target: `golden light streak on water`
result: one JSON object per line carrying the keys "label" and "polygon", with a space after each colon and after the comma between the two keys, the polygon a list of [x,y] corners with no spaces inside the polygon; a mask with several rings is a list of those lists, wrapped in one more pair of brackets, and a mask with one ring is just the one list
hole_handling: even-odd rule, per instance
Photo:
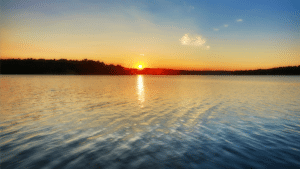
{"label": "golden light streak on water", "polygon": [[11,76],[0,76],[0,157],[1,169],[44,168],[86,168],[86,166],[97,166],[97,168],[152,168],[194,168],[299,168],[299,131],[300,76],[152,76],[148,75],[130,76],[43,76],[39,75],[29,76]]}
{"label": "golden light streak on water", "polygon": [[145,106],[143,104],[145,100],[144,84],[144,80],[143,75],[138,75],[137,80],[137,90],[138,100],[141,102],[139,103],[141,108]]}

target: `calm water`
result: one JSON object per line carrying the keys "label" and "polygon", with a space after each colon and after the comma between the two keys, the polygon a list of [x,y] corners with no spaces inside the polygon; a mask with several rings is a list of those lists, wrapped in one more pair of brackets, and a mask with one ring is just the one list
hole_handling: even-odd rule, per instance
{"label": "calm water", "polygon": [[38,169],[59,168],[170,168],[300,168],[300,76],[5,76],[1,75],[0,80],[0,104],[1,108],[0,121],[0,127],[1,169],[34,168]]}

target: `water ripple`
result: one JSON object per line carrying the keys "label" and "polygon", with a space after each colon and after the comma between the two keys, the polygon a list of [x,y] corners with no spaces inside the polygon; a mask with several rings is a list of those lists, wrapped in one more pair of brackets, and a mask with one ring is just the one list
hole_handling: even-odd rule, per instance
{"label": "water ripple", "polygon": [[[295,75],[289,83],[285,77],[254,77],[174,76],[147,76],[141,77],[129,76],[125,77],[97,76],[78,77],[52,76],[33,77],[19,76],[9,76],[5,79],[13,90],[5,90],[0,97],[1,101],[0,129],[1,169],[16,168],[143,168],[299,168],[300,164],[299,146],[300,138],[300,127],[299,123],[300,111],[300,91],[289,86],[298,86],[300,79]],[[14,96],[7,99],[8,95]]]}

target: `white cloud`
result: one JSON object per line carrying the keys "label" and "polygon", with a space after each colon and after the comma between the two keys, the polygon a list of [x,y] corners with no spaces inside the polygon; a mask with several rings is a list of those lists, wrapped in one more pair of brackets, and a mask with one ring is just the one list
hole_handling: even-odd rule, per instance
{"label": "white cloud", "polygon": [[196,39],[193,43],[193,45],[198,46],[202,46],[206,41],[200,37],[196,37]]}
{"label": "white cloud", "polygon": [[184,45],[200,46],[201,46],[206,43],[206,40],[201,38],[202,37],[198,36],[194,38],[191,38],[187,35],[189,34],[185,34],[180,40],[181,44]]}
{"label": "white cloud", "polygon": [[182,45],[190,45],[191,40],[188,36],[188,34],[185,34],[180,40]]}
{"label": "white cloud", "polygon": [[217,28],[213,28],[214,31],[219,31],[219,29]]}
{"label": "white cloud", "polygon": [[209,50],[210,48],[210,46],[206,46],[206,49]]}
{"label": "white cloud", "polygon": [[237,22],[242,22],[244,20],[242,19],[238,19]]}
{"label": "white cloud", "polygon": [[228,27],[228,24],[225,24],[224,27]]}

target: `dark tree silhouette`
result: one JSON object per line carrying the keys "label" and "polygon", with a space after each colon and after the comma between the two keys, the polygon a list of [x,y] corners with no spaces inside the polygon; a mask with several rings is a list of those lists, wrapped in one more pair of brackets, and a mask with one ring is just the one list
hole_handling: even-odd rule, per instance
{"label": "dark tree silhouette", "polygon": [[0,59],[0,74],[67,74],[90,75],[132,75],[136,74],[155,75],[300,75],[300,66],[293,66],[283,67],[268,69],[248,70],[244,71],[199,71],[177,70],[170,69],[152,68],[146,68],[142,70],[125,68],[120,65],[114,65],[112,64],[108,65],[102,62],[85,59],[81,60],[70,60],[62,59],[58,60],[52,59],[54,60],[36,59],[29,58],[27,59]]}
{"label": "dark tree silhouette", "polygon": [[76,60],[68,60],[64,59],[56,60],[34,59],[31,58],[27,59],[0,59],[1,69],[1,74],[77,74],[81,75],[85,74],[104,75],[125,75],[126,73],[123,67],[119,65],[115,66],[116,65],[107,65],[102,62],[85,59],[80,61]]}

